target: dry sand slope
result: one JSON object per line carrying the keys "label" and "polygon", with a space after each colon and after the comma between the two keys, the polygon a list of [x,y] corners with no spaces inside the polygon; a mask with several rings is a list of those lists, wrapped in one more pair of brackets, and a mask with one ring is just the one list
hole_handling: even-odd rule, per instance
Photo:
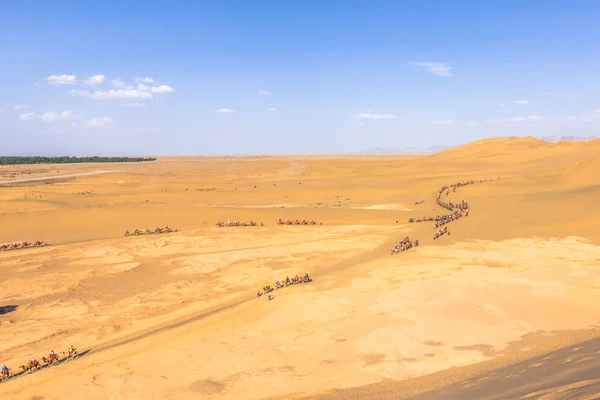
{"label": "dry sand slope", "polygon": [[[421,398],[471,398],[475,377],[500,371],[503,366],[597,336],[600,319],[600,181],[600,141],[550,144],[531,138],[502,138],[477,142],[431,156],[417,157],[394,156],[161,158],[157,162],[112,166],[121,173],[66,178],[48,183],[24,183],[0,188],[0,241],[50,240],[52,247],[0,252],[0,360],[15,371],[31,357],[64,350],[71,344],[88,353],[75,362],[43,370],[0,385],[0,399],[254,399],[305,396],[331,398],[400,398],[424,393]],[[408,217],[445,213],[435,202],[436,191],[444,184],[487,177],[495,180],[458,189],[448,199],[469,201],[471,214],[448,225],[452,235],[432,241],[432,223],[408,224]],[[94,172],[91,165],[0,168],[0,179]],[[265,282],[310,272],[314,283],[277,290],[272,301],[255,295]],[[573,373],[571,381],[533,388],[527,393],[574,388],[590,385],[589,376]],[[124,238],[124,230],[168,225],[181,229],[178,233]],[[390,257],[393,244],[406,235],[420,240],[422,246]],[[216,219],[264,221],[265,227],[215,228]],[[323,220],[323,226],[276,226],[277,218]],[[523,382],[507,378],[505,386],[523,387]],[[562,360],[566,369],[572,360],[556,352]],[[499,386],[489,385],[490,399]],[[532,362],[521,369],[539,367]]]}

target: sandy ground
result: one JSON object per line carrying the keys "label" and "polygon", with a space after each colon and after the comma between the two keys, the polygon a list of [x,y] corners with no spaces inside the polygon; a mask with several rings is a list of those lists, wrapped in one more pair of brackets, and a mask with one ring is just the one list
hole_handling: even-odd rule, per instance
{"label": "sandy ground", "polygon": [[[493,374],[532,357],[600,336],[600,269],[600,141],[550,144],[531,138],[502,138],[477,142],[431,156],[261,157],[163,158],[151,163],[111,165],[114,174],[74,176],[52,181],[19,183],[0,188],[0,242],[48,240],[50,247],[0,252],[0,360],[15,371],[33,355],[40,357],[75,344],[85,355],[78,360],[0,384],[0,398],[31,399],[98,399],[252,399],[275,398],[399,398],[422,395],[418,398],[469,398],[469,379]],[[492,181],[458,189],[448,199],[469,201],[471,214],[448,225],[452,235],[433,241],[432,223],[408,224],[409,217],[445,213],[435,202],[436,191],[443,185],[465,180],[488,178]],[[92,165],[0,167],[0,178],[11,180],[97,171]],[[256,297],[256,291],[270,281],[308,272],[315,281],[275,291],[273,301]],[[125,238],[124,231],[166,225],[179,228],[177,233]],[[585,374],[566,383],[533,388],[528,393],[550,390],[598,385]],[[390,257],[390,248],[406,234],[422,243],[419,247]],[[264,227],[215,228],[217,219],[263,221]],[[322,220],[318,226],[276,226],[277,218]],[[522,381],[512,379],[509,387],[523,387]],[[501,390],[490,384],[486,392]]]}

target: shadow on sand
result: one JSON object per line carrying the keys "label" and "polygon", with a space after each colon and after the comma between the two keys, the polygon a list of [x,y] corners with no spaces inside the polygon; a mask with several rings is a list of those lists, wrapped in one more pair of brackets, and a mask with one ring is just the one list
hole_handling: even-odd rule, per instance
{"label": "shadow on sand", "polygon": [[8,314],[8,313],[16,311],[18,307],[17,305],[8,305],[4,306],[0,306],[0,315]]}

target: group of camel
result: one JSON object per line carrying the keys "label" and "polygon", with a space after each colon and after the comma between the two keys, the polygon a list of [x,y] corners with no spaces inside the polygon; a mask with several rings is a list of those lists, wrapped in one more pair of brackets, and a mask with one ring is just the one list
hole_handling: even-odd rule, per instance
{"label": "group of camel", "polygon": [[426,201],[424,200],[419,201],[415,202],[415,206],[422,204]]}
{"label": "group of camel", "polygon": [[33,248],[47,246],[48,244],[47,242],[37,240],[39,241],[31,242],[24,241],[20,243],[17,242],[13,242],[9,244],[0,244],[0,251],[7,251],[20,249]]}
{"label": "group of camel", "polygon": [[[252,220],[251,219],[248,223],[244,221],[239,221],[235,220],[232,222],[228,220],[227,222],[222,221],[218,220],[216,224],[217,227],[236,227],[243,226],[243,227],[250,226],[258,226],[258,224]],[[260,226],[264,226],[264,224],[260,222]]]}
{"label": "group of camel", "polygon": [[444,235],[445,234],[450,235],[450,233],[447,226],[445,226],[445,227],[438,231],[433,235],[433,239],[435,240],[440,237]]}
{"label": "group of camel", "polygon": [[307,220],[300,220],[296,219],[295,221],[293,220],[287,219],[289,220],[285,221],[280,218],[277,223],[279,225],[318,225],[316,224],[322,225],[322,222],[318,222],[314,220],[309,221]]}
{"label": "group of camel", "polygon": [[128,236],[139,236],[141,235],[160,234],[176,232],[179,230],[177,228],[173,229],[168,227],[162,228],[156,228],[152,230],[148,228],[145,229],[145,231],[139,229],[135,229],[133,233],[131,233],[127,229],[125,233],[126,238]]}
{"label": "group of camel", "polygon": [[263,293],[259,290],[257,293],[257,298],[265,294],[269,294],[269,301],[271,298],[270,292],[292,285],[312,282],[312,280],[306,272],[303,277],[296,276],[291,278],[288,275],[285,280],[280,281],[277,279],[273,288],[270,284],[266,284],[263,288]]}
{"label": "group of camel", "polygon": [[[486,179],[484,180],[475,180],[465,181],[449,185],[450,186],[444,186],[438,191],[436,200],[438,205],[450,211],[450,213],[442,215],[418,217],[413,217],[409,219],[409,223],[417,222],[434,222],[433,230],[445,226],[434,234],[433,237],[434,241],[445,234],[450,235],[450,233],[445,225],[462,217],[469,217],[469,206],[467,202],[463,200],[458,203],[454,203],[451,199],[447,202],[441,201],[442,194],[445,194],[447,198],[451,190],[455,193],[457,188],[477,183],[487,182],[491,179]],[[417,201],[415,204],[422,203]],[[392,250],[393,255],[394,250]]]}
{"label": "group of camel", "polygon": [[[28,363],[20,366],[19,369],[29,374],[46,367],[50,367],[54,365],[58,365],[62,362],[66,362],[77,359],[80,356],[75,348],[72,347],[67,351],[62,352],[63,357],[62,359],[52,351],[47,358],[43,356],[41,362],[34,357],[32,357]],[[13,373],[11,369],[3,366],[0,372],[0,382],[5,382],[17,376]]]}
{"label": "group of camel", "polygon": [[413,247],[418,247],[419,245],[419,241],[417,240],[414,241],[410,240],[409,236],[406,236],[406,237],[396,244],[394,248],[392,249],[390,254],[392,255],[400,252],[405,251]]}

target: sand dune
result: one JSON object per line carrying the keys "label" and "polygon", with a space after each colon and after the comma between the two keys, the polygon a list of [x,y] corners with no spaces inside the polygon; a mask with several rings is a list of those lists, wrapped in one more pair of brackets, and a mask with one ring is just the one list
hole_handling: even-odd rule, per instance
{"label": "sand dune", "polygon": [[[0,189],[0,242],[50,240],[51,247],[0,252],[0,362],[16,370],[31,357],[66,349],[71,343],[87,353],[78,360],[0,384],[0,397],[20,399],[66,399],[76,396],[91,399],[170,399],[361,398],[480,398],[482,392],[509,398],[516,394],[560,399],[560,394],[592,393],[598,384],[588,371],[594,368],[592,344],[585,344],[579,358],[569,356],[582,342],[598,337],[600,293],[600,209],[597,205],[600,141],[550,143],[531,138],[498,138],[479,141],[430,156],[209,157],[161,158],[152,163],[123,165],[119,174],[77,176],[51,182],[28,182]],[[470,203],[470,215],[448,224],[451,235],[433,241],[433,223],[407,223],[410,217],[447,213],[435,201],[440,186],[460,181],[487,178],[491,181],[460,188],[441,199]],[[255,295],[267,282],[309,272],[314,282],[276,290],[272,301]],[[46,176],[57,172],[39,166],[2,168],[5,175]],[[124,232],[169,225],[180,232],[124,238]],[[404,236],[419,240],[420,246],[392,256],[389,250]],[[323,226],[277,226],[277,218],[319,220]],[[251,220],[266,226],[216,228],[216,220]],[[94,170],[90,165],[61,165],[58,174],[69,175]],[[538,377],[548,371],[534,388],[518,376]],[[569,381],[553,380],[564,371]],[[573,344],[571,350],[556,350]]]}

